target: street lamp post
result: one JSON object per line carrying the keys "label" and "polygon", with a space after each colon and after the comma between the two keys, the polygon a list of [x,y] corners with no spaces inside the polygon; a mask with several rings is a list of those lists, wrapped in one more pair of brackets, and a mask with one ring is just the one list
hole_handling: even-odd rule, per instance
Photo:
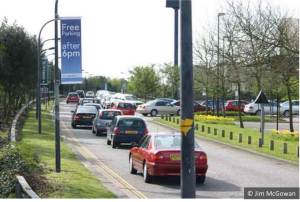
{"label": "street lamp post", "polygon": [[181,198],[195,198],[195,194],[196,178],[195,172],[194,139],[194,134],[193,99],[193,61],[192,54],[193,56],[192,41],[192,17],[191,0],[181,0],[180,8],[181,26],[180,25],[181,33],[181,59],[180,63],[181,71],[181,116],[180,114],[181,122],[180,120],[181,142]]}
{"label": "street lamp post", "polygon": [[218,31],[217,36],[218,34],[217,38],[218,37],[217,54],[217,97],[216,104],[217,116],[219,116],[219,86],[220,74],[219,59],[219,55],[220,53],[219,48],[219,17],[225,15],[225,13],[218,13],[218,28],[217,33]]}
{"label": "street lamp post", "polygon": [[43,30],[46,25],[53,21],[56,21],[56,19],[52,19],[44,23],[39,32],[38,38],[37,41],[37,74],[36,99],[36,114],[38,121],[38,132],[40,135],[42,130],[41,113],[41,106],[40,93],[41,87],[40,89],[41,71],[41,58],[40,60],[41,52],[41,34]]}
{"label": "street lamp post", "polygon": [[[56,168],[56,172],[58,172],[58,174],[61,170],[61,165],[60,146],[60,129],[59,110],[59,99],[58,101],[59,95],[59,82],[60,82],[58,74],[59,74],[58,63],[58,22],[59,21],[55,20],[55,24],[54,28],[55,34],[55,58],[54,77],[55,78],[54,80],[55,90],[54,88],[55,94],[55,154],[56,160],[55,164]],[[59,18],[58,13],[58,0],[55,0],[55,19],[57,19]]]}

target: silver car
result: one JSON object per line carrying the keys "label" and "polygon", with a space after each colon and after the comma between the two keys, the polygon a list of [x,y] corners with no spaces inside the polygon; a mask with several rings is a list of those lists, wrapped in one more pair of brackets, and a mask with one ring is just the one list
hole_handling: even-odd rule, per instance
{"label": "silver car", "polygon": [[[244,108],[244,113],[249,114],[256,115],[260,115],[261,109],[260,105],[253,102],[252,103],[246,104]],[[270,102],[269,104],[265,104],[264,107],[264,113],[267,114],[276,114],[277,112],[277,103],[273,102],[272,103]]]}
{"label": "silver car", "polygon": [[[282,116],[289,117],[289,101],[288,101],[281,103],[280,108],[281,115],[282,114],[284,115]],[[299,114],[299,100],[292,100],[292,110],[293,114]]]}
{"label": "silver car", "polygon": [[180,107],[171,104],[167,101],[159,100],[153,100],[143,104],[139,105],[136,110],[136,112],[143,114],[145,116],[147,116],[149,114],[152,116],[156,116],[159,114],[178,115],[179,115],[180,111]]}

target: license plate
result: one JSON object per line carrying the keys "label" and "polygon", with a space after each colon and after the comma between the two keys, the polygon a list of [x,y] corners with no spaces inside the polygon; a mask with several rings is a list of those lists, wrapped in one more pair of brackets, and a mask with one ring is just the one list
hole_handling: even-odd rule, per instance
{"label": "license plate", "polygon": [[170,154],[170,159],[176,161],[181,160],[181,158],[179,154]]}
{"label": "license plate", "polygon": [[125,134],[137,134],[139,132],[135,131],[131,131],[127,130],[126,132],[125,130]]}
{"label": "license plate", "polygon": [[84,119],[88,119],[92,117],[89,116],[83,116]]}

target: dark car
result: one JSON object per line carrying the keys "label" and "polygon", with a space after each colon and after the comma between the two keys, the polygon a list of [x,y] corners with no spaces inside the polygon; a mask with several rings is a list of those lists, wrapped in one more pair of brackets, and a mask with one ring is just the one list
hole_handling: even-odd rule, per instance
{"label": "dark car", "polygon": [[93,125],[93,121],[96,116],[97,112],[98,112],[96,108],[93,106],[78,106],[75,111],[70,111],[73,112],[71,125],[72,125],[73,128],[77,128],[75,127],[80,126],[90,127]]}
{"label": "dark car", "polygon": [[[194,108],[194,112],[197,112],[206,111],[206,106],[204,106],[195,101],[194,102],[193,106]],[[179,101],[175,101],[170,104],[177,106],[180,106],[180,101],[178,100]],[[208,107],[208,112],[210,109],[210,107]]]}
{"label": "dark car", "polygon": [[101,104],[95,103],[84,103],[83,106],[92,106],[96,107],[97,111],[101,110],[102,108],[103,110],[103,106]]}
{"label": "dark car", "polygon": [[[173,133],[167,132],[165,133],[158,133],[148,134],[144,136],[141,140],[138,145],[134,145],[131,149],[129,155],[129,169],[131,174],[135,174],[142,171],[144,180],[147,183],[151,182],[152,178],[155,176],[180,176],[181,164],[181,157],[180,153],[181,149],[181,133]],[[207,163],[207,156],[205,152],[201,150],[200,146],[195,142],[195,167],[196,179],[198,183],[204,183],[208,166]]]}
{"label": "dark car", "polygon": [[147,127],[145,122],[142,118],[135,116],[126,116],[122,115],[124,116],[116,116],[113,120],[109,129],[107,136],[107,145],[112,145],[112,148],[116,148],[118,146],[122,143],[131,143],[135,142],[135,143],[139,142],[142,137],[146,134],[148,133]]}
{"label": "dark car", "polygon": [[68,95],[66,99],[66,102],[67,104],[72,103],[78,103],[79,101],[79,95],[78,94],[74,92],[70,92],[69,94],[68,92]]}
{"label": "dark car", "polygon": [[84,90],[76,90],[76,92],[79,96],[80,98],[84,98],[85,96]]}
{"label": "dark car", "polygon": [[92,132],[96,134],[96,136],[103,134],[107,134],[107,128],[110,127],[111,123],[115,116],[117,116],[122,115],[122,111],[118,110],[110,109],[103,109],[98,112],[100,113],[97,113],[96,117],[93,121],[93,123]]}
{"label": "dark car", "polygon": [[[206,107],[207,105],[212,111],[213,109],[216,110],[217,106],[217,101],[215,100],[207,100],[207,102],[205,101],[203,101],[200,103],[201,105]],[[219,109],[221,110],[223,109],[223,105],[222,100],[219,100]]]}

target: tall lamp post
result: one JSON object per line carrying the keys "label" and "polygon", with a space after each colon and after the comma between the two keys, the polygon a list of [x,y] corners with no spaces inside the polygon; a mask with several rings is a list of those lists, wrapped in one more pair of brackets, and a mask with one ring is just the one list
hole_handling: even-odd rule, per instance
{"label": "tall lamp post", "polygon": [[[60,146],[60,129],[59,110],[59,85],[60,81],[58,65],[58,22],[59,21],[55,20],[55,24],[54,28],[55,34],[55,57],[54,78],[54,83],[55,89],[54,87],[55,97],[55,144],[55,165],[56,171],[58,174],[61,170],[61,165]],[[55,0],[55,19],[57,19],[59,18],[58,11],[58,0]]]}
{"label": "tall lamp post", "polygon": [[[41,43],[41,34],[43,30],[46,25],[53,21],[56,21],[56,19],[52,19],[44,23],[39,32],[39,33],[37,41],[37,74],[36,99],[36,114],[38,121],[38,133],[41,134],[42,123],[41,120],[41,106],[40,93],[41,87],[40,89],[41,73],[41,61],[40,57],[42,52],[41,49],[42,48]],[[46,42],[44,40],[44,42],[42,44]]]}
{"label": "tall lamp post", "polygon": [[181,198],[195,198],[195,186],[196,186],[194,146],[194,132],[193,101],[193,64],[192,35],[192,17],[191,0],[181,0],[180,2],[181,22],[180,30],[181,28],[181,59],[180,63],[181,71],[181,113],[180,117],[181,145]]}
{"label": "tall lamp post", "polygon": [[[169,8],[173,8],[174,10],[174,66],[177,67],[178,67],[178,11],[180,7],[179,0],[166,0],[166,7]],[[172,87],[172,96],[174,96],[174,92]],[[178,95],[179,93],[181,91],[178,91]],[[177,92],[177,89],[176,90]]]}
{"label": "tall lamp post", "polygon": [[218,34],[217,32],[218,38],[217,53],[217,97],[216,104],[217,116],[219,116],[219,98],[220,100],[219,95],[219,86],[220,74],[219,59],[220,52],[219,49],[219,20],[220,16],[224,16],[226,14],[224,13],[218,13],[218,31],[217,29]]}

